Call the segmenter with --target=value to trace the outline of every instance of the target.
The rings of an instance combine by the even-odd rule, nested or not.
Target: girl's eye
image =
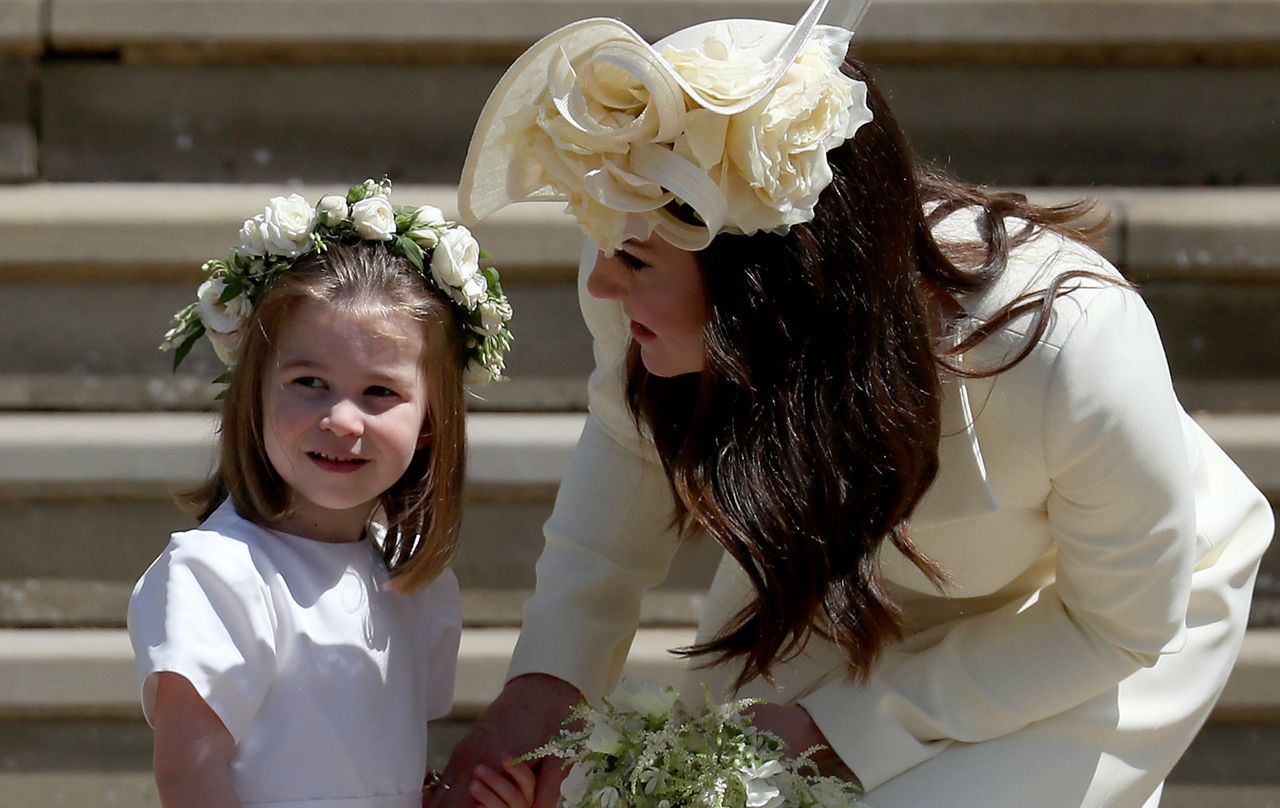
[[[389,388],[382,386],[372,386],[366,389],[366,395],[368,395],[379,398],[398,397],[399,394],[395,391]]]
[[[649,266],[636,257],[622,250],[617,250],[615,254],[623,265],[632,270],[642,270]]]
[[[305,376],[296,378],[292,383],[295,385],[310,389],[325,389],[326,385],[324,381],[317,377],[311,377]]]

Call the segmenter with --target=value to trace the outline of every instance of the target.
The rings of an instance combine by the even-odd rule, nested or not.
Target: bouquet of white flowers
[[[522,760],[556,757],[573,766],[560,791],[566,808],[839,808],[859,808],[859,788],[849,781],[820,775],[810,756],[821,747],[807,750],[791,760],[783,759],[784,744],[776,735],[754,728],[742,713],[760,700],[742,700],[726,704],[707,703],[700,711],[687,710],[675,689],[628,677],[598,708],[583,704],[576,708],[557,737]]]

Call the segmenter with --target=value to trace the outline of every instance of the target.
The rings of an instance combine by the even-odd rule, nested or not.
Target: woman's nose
[[[361,435],[363,431],[363,419],[359,408],[352,402],[344,398],[334,403],[327,414],[321,419],[320,428],[339,436]]]
[[[618,261],[608,257],[601,251],[597,256],[596,261],[587,280],[587,290],[592,296],[603,299],[622,299],[626,293],[626,269],[620,266]]]

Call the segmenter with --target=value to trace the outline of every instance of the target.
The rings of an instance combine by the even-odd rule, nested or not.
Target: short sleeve
[[[153,723],[156,674],[169,671],[185,677],[222,721],[236,742],[242,742],[275,675],[275,623],[266,587],[254,565],[246,544],[206,530],[178,534],[137,583],[128,608],[128,628],[141,685],[143,710],[148,723]]]
[[[428,721],[443,717],[451,711],[460,641],[462,620],[460,592],[456,577],[451,570],[446,569],[428,586],[426,610],[430,624],[427,652],[428,687],[427,694]]]

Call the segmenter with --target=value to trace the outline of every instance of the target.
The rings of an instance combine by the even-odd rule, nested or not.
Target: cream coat
[[[1274,528],[1268,503],[1177,403],[1154,322],[1137,293],[1093,282],[1058,301],[1050,329],[1025,362],[991,380],[945,383],[940,474],[911,520],[914,538],[949,574],[953,583],[940,594],[894,549],[882,553],[883,570],[906,610],[912,634],[890,648],[867,683],[849,681],[837,650],[815,638],[797,659],[775,669],[781,691],[755,682],[742,693],[805,706],[837,752],[869,789],[867,800],[877,808],[1155,805],[1166,774],[1190,742],[1225,683],[1245,629],[1254,576]],[[630,334],[618,303],[590,298],[582,287],[595,255],[588,244],[580,273],[580,303],[596,344],[589,419],[546,527],[547,540],[510,675],[544,671],[572,682],[594,699],[614,685],[635,633],[642,593],[663,578],[678,541],[669,529],[672,499],[651,445],[637,435],[621,397],[621,364]],[[1118,274],[1097,253],[1052,235],[1041,235],[1018,250],[996,288],[960,301],[976,321],[1071,268]],[[698,636],[708,639],[751,595],[740,568],[726,557],[710,589]],[[998,361],[1020,343],[1016,326],[963,357],[974,368]],[[942,238],[973,238],[973,218],[962,211],[942,224]],[[730,670],[691,670],[685,688],[704,682],[723,692]]]

